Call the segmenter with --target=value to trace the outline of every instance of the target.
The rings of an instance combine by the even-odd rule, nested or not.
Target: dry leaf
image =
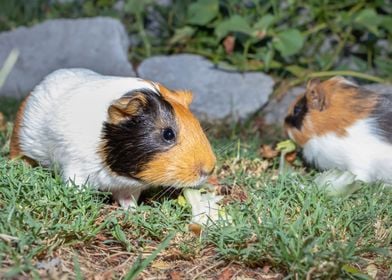
[[[372,279],[376,279],[378,271],[378,269],[376,265],[375,264],[371,264],[366,267],[366,272]]]
[[[212,176],[208,179],[208,183],[214,186],[219,186],[219,182],[217,176]]]
[[[270,159],[277,157],[279,153],[280,152],[276,150],[271,147],[271,145],[262,145],[261,149],[260,150],[261,155],[263,158]]]
[[[268,274],[270,270],[271,266],[267,265],[264,265],[262,269],[263,273]]]
[[[101,233],[97,234],[95,238],[99,241],[104,241],[108,240],[108,237]]]
[[[108,280],[113,279],[113,271],[109,271],[111,270],[104,272],[102,274],[102,272],[93,276],[93,279],[96,280]]]
[[[287,153],[285,156],[286,161],[290,163],[293,163],[296,159],[297,153],[294,151],[295,152]]]
[[[248,196],[245,190],[239,186],[235,186],[231,188],[231,194],[230,198],[233,200],[231,201],[244,202],[248,199]]]
[[[189,226],[188,227],[191,232],[193,232],[196,236],[200,236],[201,234],[202,229],[201,225],[197,224],[189,224]]]
[[[233,276],[235,272],[230,268],[228,267],[226,267],[218,277],[218,280],[228,280],[232,279]]]
[[[182,252],[177,248],[171,248],[167,250],[164,256],[164,259],[167,261],[173,261],[178,260],[183,258]]]
[[[184,278],[181,272],[177,271],[172,271],[168,274],[170,275],[170,279],[173,280],[180,280],[184,279]]]
[[[228,36],[224,39],[223,43],[226,53],[230,55],[231,54],[233,53],[235,45],[235,37],[233,36]]]
[[[170,263],[160,260],[158,260],[152,263],[151,267],[156,268],[162,270],[166,270],[171,268],[172,266],[171,267]]]

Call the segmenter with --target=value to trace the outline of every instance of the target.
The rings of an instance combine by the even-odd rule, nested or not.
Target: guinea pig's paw
[[[141,189],[137,188],[135,189],[125,188],[121,188],[123,189],[113,190],[112,193],[113,197],[119,204],[122,208],[126,210],[133,211],[136,209],[137,205],[137,201],[141,193]]]
[[[357,176],[349,171],[343,171],[336,169],[332,169],[319,174],[314,180],[314,181],[318,188],[324,188],[329,195],[336,196],[343,196],[348,195],[354,192],[359,189],[361,184],[358,180]]]
[[[137,206],[137,201],[133,198],[126,198],[124,199],[119,199],[118,202],[123,209],[131,211],[135,211]]]

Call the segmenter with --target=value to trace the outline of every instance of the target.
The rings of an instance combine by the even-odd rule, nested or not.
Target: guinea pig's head
[[[359,87],[354,83],[339,76],[337,76],[322,82],[318,79],[311,80],[307,85],[305,93],[299,95],[289,108],[288,113],[284,121],[284,127],[286,132],[290,138],[302,146],[310,139],[315,136],[320,136],[330,132],[334,132],[339,136],[345,136],[347,128],[357,120],[366,117],[374,107],[375,101],[374,94]]]
[[[108,110],[108,120],[104,123],[103,136],[103,148],[101,152],[106,166],[115,174],[132,178],[138,180],[148,185],[157,185],[180,187],[193,187],[202,184],[214,170],[216,162],[216,158],[208,140],[199,122],[191,112],[189,106],[192,100],[192,93],[185,91],[172,91],[159,84],[153,84],[156,90],[140,89],[126,94],[111,104]]]

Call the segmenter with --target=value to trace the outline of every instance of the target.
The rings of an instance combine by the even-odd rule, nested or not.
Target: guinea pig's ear
[[[176,91],[172,94],[176,96],[175,97],[176,101],[182,104],[186,107],[190,107],[188,106],[192,103],[193,97],[192,93],[189,91],[179,90],[181,91]]]
[[[177,90],[179,91],[172,91],[168,89],[160,84],[158,84],[159,91],[164,98],[169,101],[172,100],[188,108],[191,103],[193,99],[193,94],[189,91]]]
[[[321,83],[319,79],[313,79],[308,82],[306,92],[306,97],[309,109],[315,110],[322,111],[326,109],[326,98],[325,93],[320,85],[320,83]]]
[[[141,93],[137,93],[130,96],[125,96],[120,98],[116,100],[110,105],[108,109],[109,121],[114,124],[118,124],[125,119],[130,118],[133,116],[137,116],[143,112],[143,108],[147,105],[148,102],[145,96]]]

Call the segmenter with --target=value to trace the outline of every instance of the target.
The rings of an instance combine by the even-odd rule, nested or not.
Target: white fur
[[[145,88],[156,91],[152,84],[141,79],[120,77],[103,76],[86,69],[62,69],[54,72],[45,78],[43,82],[36,87],[28,99],[22,121],[20,136],[21,149],[24,154],[45,166],[58,166],[62,172],[64,180],[70,179],[78,185],[88,183],[98,189],[122,192],[126,188],[128,193],[136,198],[145,187],[137,181],[129,178],[113,175],[105,166],[102,159],[98,153],[100,142],[103,122],[107,120],[107,109],[112,102],[131,90]],[[119,202],[127,206],[130,201]]]
[[[374,120],[370,119],[357,121],[353,126],[347,129],[348,135],[345,137],[339,137],[334,133],[329,133],[323,136],[317,137],[312,137],[304,146],[304,156],[306,160],[313,163],[319,168],[324,170],[329,169],[336,168],[349,171],[356,175],[358,179],[368,182],[380,180],[388,183],[392,183],[392,144],[385,141],[380,137],[375,134],[375,125]]]

